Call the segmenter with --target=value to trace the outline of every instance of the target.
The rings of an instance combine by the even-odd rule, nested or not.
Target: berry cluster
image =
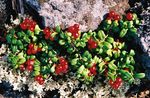
[[[95,62],[92,66],[92,67],[89,68],[90,71],[88,75],[90,76],[94,75],[94,77],[97,73],[96,70],[96,66]]]
[[[67,31],[71,33],[74,38],[76,39],[80,36],[79,31],[79,24],[74,24],[74,25],[69,27]]]
[[[50,28],[46,27],[43,31],[45,39],[48,39],[52,41],[55,39],[52,37],[52,31],[51,33]]]
[[[91,37],[88,41],[88,49],[93,49],[97,48],[98,45],[96,41],[92,38]]]
[[[130,21],[133,19],[133,14],[129,12],[126,14],[126,18],[129,22]]]
[[[58,75],[65,73],[67,73],[68,69],[68,64],[67,60],[64,59],[66,58],[60,57],[59,60],[59,64],[57,64],[55,69],[55,73]]]
[[[118,77],[117,77],[115,81],[111,80],[109,80],[109,85],[114,89],[118,89],[122,84],[122,78]]]
[[[25,69],[26,69],[31,72],[33,70],[34,60],[35,59],[29,59],[24,63],[26,64],[22,64],[19,66],[21,71],[25,71]]]
[[[24,18],[26,19],[20,24],[21,29],[25,30],[29,29],[30,31],[34,31],[36,24],[36,22],[28,18]]]
[[[45,84],[44,83],[44,79],[42,75],[38,75],[36,76],[35,77],[35,81],[36,81],[41,85]]]
[[[79,80],[89,85],[93,81],[96,76],[102,76],[102,75],[108,79],[110,84],[112,88],[116,89],[120,87],[122,83],[122,81],[126,81],[132,83],[135,79],[133,78],[142,78],[146,75],[143,73],[135,73],[133,65],[136,63],[133,56],[135,55],[134,50],[126,49],[125,43],[123,38],[127,32],[135,32],[136,26],[134,27],[135,23],[137,25],[139,21],[135,14],[131,15],[127,14],[126,19],[122,18],[121,20],[120,16],[113,11],[110,11],[107,19],[103,21],[98,30],[94,31],[96,32],[91,31],[84,33],[80,33],[79,28],[79,24],[75,24],[71,26],[66,30],[61,30],[60,26],[58,26],[54,29],[47,27],[45,29],[41,30],[37,24],[32,19],[26,18],[18,27],[14,28],[7,33],[6,38],[9,49],[11,51],[9,54],[8,61],[14,69],[21,71],[23,75],[26,75],[26,71],[28,72],[30,77],[34,77],[37,82],[42,85],[49,76],[65,75],[68,72],[73,72]]]
[[[27,54],[29,55],[34,54],[36,54],[41,51],[41,48],[40,48],[32,43],[31,42],[28,46]]]
[[[110,20],[120,20],[121,18],[119,14],[118,14],[114,11],[110,11],[108,14],[107,19]]]

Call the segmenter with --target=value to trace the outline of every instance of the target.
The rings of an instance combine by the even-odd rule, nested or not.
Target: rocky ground
[[[138,0],[135,2],[131,0],[130,0],[128,5],[128,0],[103,0],[103,2],[100,1],[102,0],[86,0],[83,5],[82,3],[81,9],[76,9],[79,7],[75,7],[69,12],[65,12],[59,5],[63,5],[61,7],[64,7],[64,9],[68,9],[70,8],[65,8],[66,3],[67,5],[68,3],[69,7],[74,6],[78,4],[80,0],[60,0],[59,2],[55,0],[47,1],[49,0],[39,0],[40,3],[38,5],[35,1],[34,6],[36,6],[35,12],[37,15],[39,14],[43,16],[45,21],[44,24],[45,25],[49,24],[54,25],[58,23],[60,22],[63,25],[61,26],[65,28],[70,24],[71,24],[75,22],[80,23],[79,19],[83,21],[80,22],[83,23],[81,27],[83,31],[85,31],[89,29],[96,29],[102,19],[102,16],[110,9],[115,9],[122,14],[125,10],[129,8],[129,5],[131,6],[130,10],[137,12],[143,21],[143,24],[139,27],[138,31],[138,35],[131,44],[136,45],[137,48],[135,49],[138,53],[136,57],[139,61],[139,64],[143,66],[136,68],[146,72],[147,74],[147,78],[149,78],[150,80],[150,2],[147,1],[149,0]],[[52,98],[59,98],[60,95],[65,96],[75,96],[79,98],[85,96],[83,97],[88,98],[87,96],[93,97],[96,98],[109,98],[116,97],[121,98],[125,97],[125,96],[121,94],[122,91],[119,91],[115,92],[108,87],[104,85],[103,84],[101,88],[97,86],[95,86],[97,85],[90,87],[94,89],[88,89],[85,85],[81,85],[77,80],[77,88],[73,90],[72,88],[68,88],[67,90],[72,90],[69,92],[64,94],[64,92],[68,92],[63,88],[67,88],[68,82],[69,84],[71,80],[66,80],[65,82],[64,80],[64,85],[61,83],[52,82],[55,83],[52,85],[56,85],[58,86],[56,90],[50,89],[53,91],[46,91],[44,98],[49,98],[49,96]],[[36,96],[34,96],[34,92],[27,91],[29,90],[28,86],[26,85],[23,86],[23,89],[20,93],[18,90],[14,90],[12,84],[11,86],[9,82],[3,81],[0,84],[0,98],[3,96],[7,97],[18,98],[36,98]],[[121,90],[126,93],[126,97],[136,98],[149,98],[150,96],[150,81],[146,79],[143,79],[141,83],[142,84],[136,84],[131,86],[129,90],[127,92],[127,89],[123,89],[124,87]],[[3,5],[4,7],[0,6],[0,19],[1,23],[5,22],[6,19],[2,19],[7,16],[5,11],[6,5],[5,6],[7,0],[0,0],[0,5]],[[75,16],[83,16],[84,13],[86,17],[88,13],[89,17],[86,18],[88,19],[81,17],[84,19],[83,20]],[[28,10],[31,6],[29,6],[29,5],[25,5],[26,11],[30,13],[30,14],[34,14]],[[90,8],[89,10],[87,6],[82,9],[82,7],[89,3],[92,3]],[[77,13],[74,17],[70,23],[70,19],[68,17],[72,17],[72,13]],[[94,18],[91,13],[88,12],[93,11],[93,13],[103,13],[101,14],[97,14]],[[59,20],[54,18],[57,14],[61,14],[61,16],[59,16]],[[66,17],[63,21],[63,14],[68,14],[68,15],[67,19]],[[26,0],[32,4],[34,3],[32,2],[37,0]],[[99,3],[103,5],[103,6],[106,5],[104,8],[96,3],[100,2]],[[94,12],[95,10],[93,9],[99,9],[100,12]],[[49,10],[52,14],[49,14],[45,11]],[[94,92],[95,96],[91,94]],[[97,19],[98,18],[98,22],[95,22]],[[39,8],[40,4],[42,6]],[[55,24],[50,24],[54,22]],[[51,8],[51,10],[47,9]],[[1,56],[4,55],[3,53]],[[94,6],[96,7],[91,7]],[[62,89],[61,91],[59,90]]]

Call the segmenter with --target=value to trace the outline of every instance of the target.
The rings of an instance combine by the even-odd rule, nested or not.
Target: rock
[[[6,18],[6,5],[5,1],[7,0],[0,0],[0,26],[5,22]]]
[[[44,25],[47,26],[54,27],[57,25],[61,25],[62,28],[65,29],[72,25],[79,22],[81,31],[95,30],[98,26],[103,18],[103,17],[109,10],[110,9],[116,9],[116,8],[120,9],[118,12],[122,14],[129,6],[128,4],[128,0],[120,0],[122,1],[116,0],[78,0],[40,0],[26,0],[31,6],[35,8],[40,15],[43,16],[44,20]]]
[[[129,10],[129,6],[130,7],[128,3],[130,1],[128,0],[103,0],[104,4],[105,4],[110,8],[108,9],[113,10],[121,14],[125,14],[124,13],[128,8]]]
[[[133,41],[136,41],[139,46],[141,47],[142,51],[142,53],[138,55],[138,58],[140,59],[138,59],[142,64],[146,71],[146,75],[149,80],[150,80],[150,2],[146,0],[142,0],[141,2],[137,3],[135,3],[134,7],[130,9],[133,11],[138,13],[142,19],[142,23],[139,27],[138,30],[137,34],[138,32],[138,38]]]

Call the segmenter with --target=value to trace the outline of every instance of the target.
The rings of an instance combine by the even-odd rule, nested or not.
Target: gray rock
[[[6,18],[6,2],[5,1],[7,0],[0,0],[0,26],[5,22]]]
[[[134,8],[131,10],[137,11],[141,10],[141,11],[140,15],[143,21],[142,22],[142,23],[138,29],[138,37],[135,41],[140,45],[143,53],[139,54],[138,56],[139,60],[142,64],[146,71],[146,75],[149,80],[150,78],[150,2],[149,2],[146,0],[141,0],[141,2],[140,3],[136,3]]]
[[[122,1],[116,0],[37,0],[26,0],[31,6],[35,8],[44,19],[44,25],[47,26],[54,27],[57,25],[61,25],[62,28],[65,29],[72,25],[76,23],[79,23],[80,25],[80,30],[83,31],[93,30],[97,29],[98,26],[103,18],[103,17],[112,7],[119,9],[118,12],[123,13],[125,9],[126,9],[129,7],[128,2],[128,0],[120,0]]]

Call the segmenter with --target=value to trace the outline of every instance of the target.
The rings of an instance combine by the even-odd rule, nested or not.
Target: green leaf
[[[39,35],[39,34],[41,30],[39,26],[37,24],[35,27],[35,34],[38,35]]]
[[[54,65],[50,68],[50,72],[53,73],[55,72],[55,69],[56,65]]]
[[[67,52],[71,54],[72,53],[74,52],[74,48],[72,47],[68,48],[67,47]]]
[[[26,62],[26,59],[25,58],[21,58],[18,62],[18,64],[22,64]]]
[[[7,42],[10,43],[12,42],[11,38],[13,37],[9,34],[7,34],[6,37]]]
[[[122,29],[119,35],[120,38],[121,36],[121,38],[125,36],[127,33],[128,29]]]
[[[108,47],[106,48],[111,49],[112,47],[112,45],[108,42],[103,42],[104,47]]]
[[[130,28],[135,27],[133,25],[133,21],[128,21],[128,28]]]
[[[30,38],[29,40],[28,36],[24,36],[23,38],[25,42],[30,43]]]
[[[103,30],[99,30],[98,33],[98,37],[102,40],[104,40],[106,36]]]
[[[137,19],[135,19],[134,22],[137,26],[138,25],[140,24],[140,21]]]
[[[28,30],[27,31],[27,35],[29,36],[33,36],[34,34],[32,31]],[[23,37],[23,34],[21,34],[21,37]],[[21,31],[20,33],[22,33]]]
[[[64,32],[60,32],[60,38],[64,39],[65,37],[65,33]],[[68,33],[67,31],[66,33]]]
[[[106,62],[110,61],[112,59],[109,57],[105,57],[104,60]]]
[[[129,32],[135,34],[137,33],[137,29],[134,27],[132,28],[131,29],[130,27]]]
[[[89,70],[88,69],[84,69],[81,74],[86,77],[87,75],[88,77]]]
[[[99,63],[98,67],[99,65],[99,71],[101,74],[104,69],[105,67],[105,62],[103,61],[100,63]]]
[[[11,49],[13,53],[17,52],[18,49],[17,46],[11,46]]]
[[[34,66],[34,70],[36,71],[40,71],[40,66]]]
[[[107,53],[108,56],[112,57],[112,50],[110,49],[108,49],[106,53]]]
[[[133,77],[135,78],[139,78],[140,79],[145,77],[145,73],[136,73],[136,75],[135,73]]]
[[[51,58],[52,62],[57,62],[58,60],[59,59],[55,56],[56,57]]]
[[[125,57],[127,53],[124,49],[122,52],[123,57],[124,55]]]
[[[34,64],[34,66],[39,66],[40,65],[40,61],[36,59],[33,57],[31,58],[30,56],[31,59],[35,59]]]
[[[111,73],[113,72],[108,71],[107,75],[108,73],[108,77],[109,77],[114,81],[115,81],[117,76],[116,73]]]
[[[120,56],[120,50],[116,51],[113,51],[114,57],[115,58],[121,57]]]
[[[34,76],[40,75],[40,72],[38,71],[34,71],[33,73],[33,77]]]
[[[111,23],[112,25],[112,21],[110,20],[105,20],[105,23],[110,25]]]
[[[61,30],[61,29],[60,25],[57,25],[56,28],[56,32],[58,32],[58,34]]]
[[[61,45],[65,45],[65,41],[63,40],[59,40],[59,44]]]
[[[123,70],[119,70],[121,74],[122,75],[124,80],[129,80],[134,77],[132,75],[130,72]]]
[[[85,51],[82,56],[84,59],[86,56],[87,59],[91,59],[92,57],[91,53],[89,51]]]
[[[71,65],[76,65],[78,60],[77,58],[71,60]]]
[[[37,41],[37,37],[36,36],[32,36],[33,43],[34,42],[36,42]],[[30,43],[30,39],[28,38],[26,38],[26,42]]]
[[[17,43],[17,39],[16,38],[12,38],[12,44],[16,45]]]
[[[81,74],[85,68],[83,65],[81,65],[78,70],[77,73]]]
[[[112,60],[108,65],[108,67],[112,70],[117,70],[117,67],[114,63],[115,60]]]
[[[115,27],[119,26],[119,24],[117,20],[113,21],[113,25],[112,23],[113,27]]]
[[[133,20],[136,20],[137,18],[137,14],[135,13],[133,13]]]
[[[112,43],[114,42],[114,38],[112,37],[107,37],[106,40],[107,42]]]

